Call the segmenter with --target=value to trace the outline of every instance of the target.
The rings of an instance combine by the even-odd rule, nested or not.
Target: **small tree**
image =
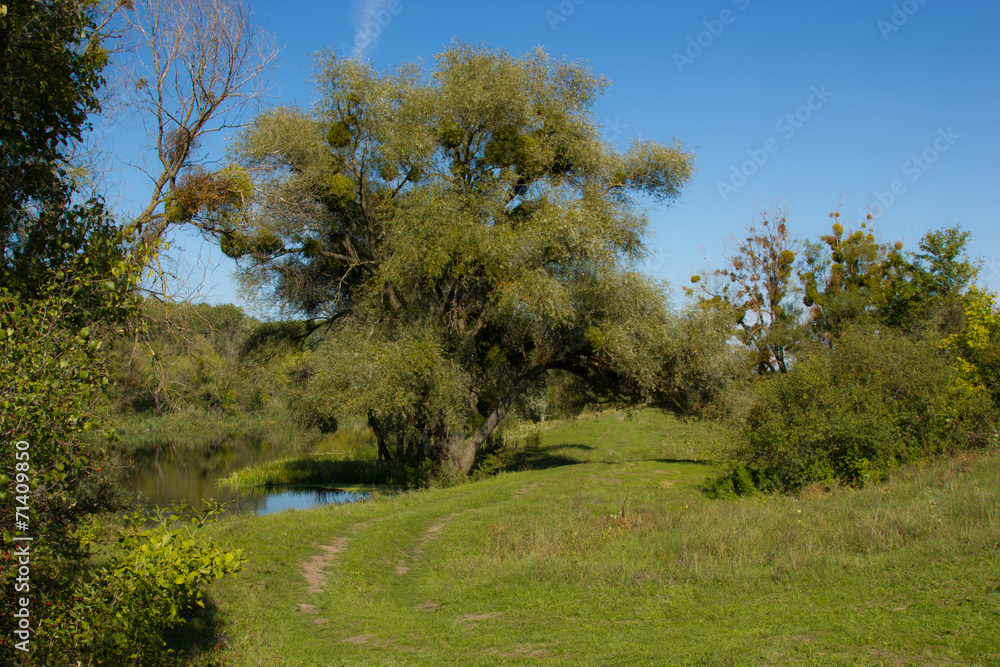
[[[834,212],[829,215],[834,221],[831,234],[820,236],[821,243],[807,243],[804,255],[804,265],[799,275],[803,291],[803,302],[809,309],[810,324],[816,336],[829,343],[846,324],[871,319],[878,316],[878,309],[886,297],[885,283],[890,264],[898,259],[898,252],[903,246],[898,242],[894,248],[877,243],[870,219],[862,224],[859,230],[846,232],[839,221],[840,213]]]
[[[744,346],[756,353],[758,373],[788,372],[788,355],[800,337],[797,313],[788,298],[793,288],[793,270],[798,244],[787,232],[787,211],[776,207],[772,212],[758,212],[759,222],[755,221],[738,237],[733,237],[730,245],[723,254],[726,264],[712,273],[711,280],[703,281],[699,275],[691,279],[698,286],[693,290],[704,304],[714,306],[731,315],[737,327],[737,335]]]
[[[970,234],[957,226],[928,232],[918,243],[919,252],[894,253],[889,256],[885,276],[884,298],[880,306],[881,319],[889,325],[913,332],[928,331],[934,334],[952,335],[961,329],[968,292],[978,274],[978,267],[965,256],[966,245]]]

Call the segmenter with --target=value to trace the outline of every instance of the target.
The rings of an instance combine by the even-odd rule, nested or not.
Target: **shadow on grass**
[[[207,595],[204,600],[204,608],[194,606],[182,615],[184,622],[165,631],[162,636],[170,656],[165,658],[162,664],[171,665],[179,665],[202,664],[202,658],[225,649],[226,641],[222,629],[224,623],[213,600]]]
[[[664,458],[657,458],[655,459],[646,459],[646,460],[659,463],[674,464],[692,464],[704,466],[711,466],[712,464],[710,461],[698,459],[686,459]]]
[[[559,453],[565,450],[590,451],[597,449],[593,446],[580,444],[558,444],[549,446],[527,447],[518,451],[517,456],[517,469],[532,470],[540,470],[563,466],[585,463],[583,459],[573,457],[568,453]]]

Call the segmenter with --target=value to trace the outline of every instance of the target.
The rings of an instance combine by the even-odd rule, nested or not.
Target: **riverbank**
[[[1000,660],[995,628],[1000,626],[1000,458],[995,454],[942,459],[901,470],[890,483],[863,489],[811,490],[800,495],[710,501],[701,491],[714,434],[706,423],[680,421],[651,409],[630,417],[612,413],[547,426],[541,433],[539,469],[504,474],[473,484],[382,497],[363,503],[258,517],[234,516],[215,526],[216,538],[224,548],[241,547],[249,557],[243,573],[213,589],[215,634],[223,642],[205,656],[232,665],[589,664],[985,664]]]
[[[343,494],[331,493],[331,481],[348,482],[336,486],[336,491],[367,489],[379,480],[357,475],[336,479],[328,475],[312,485],[300,480],[286,480],[295,487],[265,488],[255,485],[232,487],[219,482],[235,473],[271,466],[275,461],[339,459],[359,457],[367,452],[374,458],[374,440],[366,428],[357,424],[347,424],[336,433],[324,435],[317,431],[298,428],[285,413],[277,412],[222,416],[201,413],[143,416],[119,419],[116,427],[122,441],[109,446],[114,464],[105,467],[120,469],[119,482],[130,495],[140,495],[139,506],[143,508],[168,507],[180,502],[199,509],[205,500],[229,504],[231,511],[250,511],[261,514],[293,507],[301,509],[328,502],[343,502]],[[362,461],[355,465],[363,466],[370,462]]]

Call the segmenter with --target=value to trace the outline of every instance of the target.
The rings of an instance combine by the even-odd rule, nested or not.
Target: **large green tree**
[[[591,107],[608,83],[584,66],[552,58],[540,50],[524,56],[457,44],[438,56],[430,72],[409,64],[382,73],[363,63],[325,55],[317,72],[322,99],[312,112],[283,107],[258,117],[237,147],[239,161],[253,174],[259,196],[251,207],[236,206],[243,197],[191,197],[187,214],[218,235],[224,252],[241,259],[249,282],[270,287],[279,303],[329,328],[302,408],[326,423],[349,414],[365,415],[377,435],[383,459],[425,449],[456,470],[469,471],[477,451],[521,393],[553,368],[571,371],[608,395],[634,397],[655,385],[666,319],[662,289],[633,268],[643,254],[647,221],[643,204],[674,200],[691,173],[693,158],[681,145],[637,140],[624,152],[603,141]]]
[[[71,185],[66,175],[68,146],[82,137],[88,115],[98,108],[97,91],[106,57],[96,30],[94,2],[62,0],[6,0],[0,13],[0,285],[29,290],[28,279],[43,266],[58,266],[83,246],[102,216],[94,206],[74,202]]]

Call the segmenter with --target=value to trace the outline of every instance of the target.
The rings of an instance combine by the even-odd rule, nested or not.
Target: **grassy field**
[[[712,435],[707,424],[681,421],[649,409],[629,417],[615,412],[551,425],[541,434],[540,470],[504,474],[478,483],[380,498],[365,503],[259,517],[233,516],[216,525],[216,538],[226,546],[242,546],[249,558],[243,573],[212,590],[223,645],[204,656],[229,665],[524,665],[809,664],[908,665],[1000,664],[1000,456],[955,457],[905,469],[891,483],[862,490],[808,491],[797,497],[762,497],[725,501],[710,500],[700,492]]]

